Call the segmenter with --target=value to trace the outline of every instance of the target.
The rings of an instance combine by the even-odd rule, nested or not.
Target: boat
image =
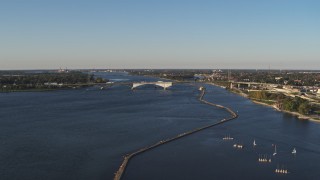
[[[277,165],[277,167],[275,171],[275,173],[280,173],[279,165]]]
[[[245,146],[241,144],[237,144],[237,143],[233,145],[234,148],[241,149]]]
[[[229,140],[233,140],[234,138],[231,137],[229,133]]]
[[[292,154],[296,154],[296,149],[294,148],[292,152]]]
[[[223,138],[223,140],[227,140],[227,136],[226,134]]]
[[[237,146],[237,144],[234,144],[233,147],[236,148]]]
[[[268,159],[268,155],[261,155],[259,154],[258,162],[267,163],[271,163],[271,158]]]
[[[233,140],[235,138],[233,138],[229,135],[231,134],[227,135],[222,139],[225,140]]]
[[[255,140],[254,138],[253,145],[254,146],[256,146],[257,145],[255,141]]]
[[[284,168],[282,164],[280,171],[280,173],[284,174],[282,173],[284,173]]]
[[[285,171],[282,169],[280,169],[280,173],[283,173]]]
[[[288,174],[289,173],[286,167],[284,166],[283,170],[283,174]]]
[[[281,166],[281,167],[280,169],[278,164],[277,166],[277,170],[276,168],[275,173],[284,174],[288,174],[289,172],[285,166]]]
[[[277,149],[275,144],[274,147],[275,145],[275,149],[273,155],[274,157],[277,153]]]

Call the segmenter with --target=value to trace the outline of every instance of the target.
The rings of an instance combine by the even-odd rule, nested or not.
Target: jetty
[[[118,170],[115,174],[114,179],[115,180],[120,180],[122,177],[128,165],[128,164],[132,158],[138,155],[163,145],[179,139],[209,128],[225,123],[234,119],[238,118],[238,114],[233,111],[229,108],[224,106],[212,103],[205,100],[203,98],[206,92],[204,87],[200,87],[201,94],[200,95],[198,100],[203,103],[206,104],[223,109],[227,111],[231,114],[231,117],[227,118],[225,118],[216,123],[202,127],[196,128],[192,130],[185,132],[174,137],[168,139],[162,140],[154,144],[140,149],[132,153],[125,155],[123,161]]]

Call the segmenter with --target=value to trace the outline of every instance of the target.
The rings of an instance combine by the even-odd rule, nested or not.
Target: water
[[[320,159],[320,125],[312,122],[299,120],[291,115],[285,114],[278,112],[271,108],[254,104],[249,100],[216,87],[207,86],[208,93],[205,97],[207,100],[230,107],[239,112],[240,117],[234,121],[208,129],[192,136],[176,141],[139,156],[133,158],[125,175],[125,179],[138,179],[142,177],[146,179],[243,179],[319,179],[320,173],[318,170],[320,167],[317,163]],[[259,154],[266,154],[272,157],[272,163],[258,163]],[[278,167],[285,166],[290,172],[290,174],[284,175],[275,174],[274,171]],[[221,140],[226,134],[230,134],[236,140],[228,142]],[[242,143],[246,146],[241,151],[232,147],[234,143]],[[273,158],[272,154],[274,151],[272,144],[276,144],[278,153]],[[297,156],[293,156],[291,152],[295,146],[297,150]],[[255,139],[258,145],[253,149],[253,140]]]
[[[230,115],[226,112],[201,103],[197,99],[199,93],[196,87],[185,84],[178,84],[166,91],[148,84],[133,91],[127,86],[115,86],[101,90],[97,86],[85,89],[45,92],[33,92],[0,94],[0,179],[28,179],[32,180],[41,179],[113,179],[113,174],[121,163],[123,155],[188,130],[213,123]],[[254,179],[258,178],[263,179],[277,178],[282,179],[315,179],[319,176],[320,144],[320,124],[298,120],[292,116],[277,112],[270,108],[254,104],[244,98],[227,92],[223,89],[207,85],[208,92],[205,98],[210,101],[228,106],[239,111],[240,118],[231,122],[198,133],[149,151],[132,159],[125,174],[124,179],[238,179],[247,178]],[[136,76],[130,76],[124,73],[97,73],[97,75],[110,78],[114,81],[156,81],[159,79]],[[257,164],[257,157],[259,153],[263,154],[272,153],[271,143],[278,144],[278,154],[272,164]],[[236,150],[232,148],[233,142],[224,142],[220,139],[226,134],[230,134],[247,146],[242,150]],[[292,173],[285,176],[274,175],[273,171],[277,164],[285,164]],[[254,137],[258,145],[256,149],[250,148]],[[294,146],[297,150],[296,159],[290,154]]]

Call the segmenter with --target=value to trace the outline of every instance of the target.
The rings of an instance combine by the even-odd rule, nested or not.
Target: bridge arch
[[[137,87],[149,84],[159,86],[164,88],[164,90],[165,90],[170,87],[172,86],[172,82],[165,82],[160,81],[156,82],[143,82],[133,83],[131,90],[132,89],[137,88]]]

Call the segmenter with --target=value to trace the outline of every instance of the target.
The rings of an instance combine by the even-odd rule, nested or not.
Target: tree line
[[[264,91],[252,91],[248,93],[249,97],[254,99],[261,100],[269,100],[274,101],[279,109],[288,111],[293,112],[298,112],[302,114],[306,115],[318,110],[319,108],[320,107],[310,105],[310,103],[306,100],[297,96],[293,97],[287,96],[281,93],[271,93]]]
[[[93,74],[88,74],[77,71],[70,71],[72,72],[64,73],[49,72],[43,73],[30,73],[8,74],[0,74],[0,83],[2,91],[23,90],[28,89],[52,89],[61,87],[65,85],[87,84],[94,83],[105,83],[107,80],[99,77],[95,78]]]

